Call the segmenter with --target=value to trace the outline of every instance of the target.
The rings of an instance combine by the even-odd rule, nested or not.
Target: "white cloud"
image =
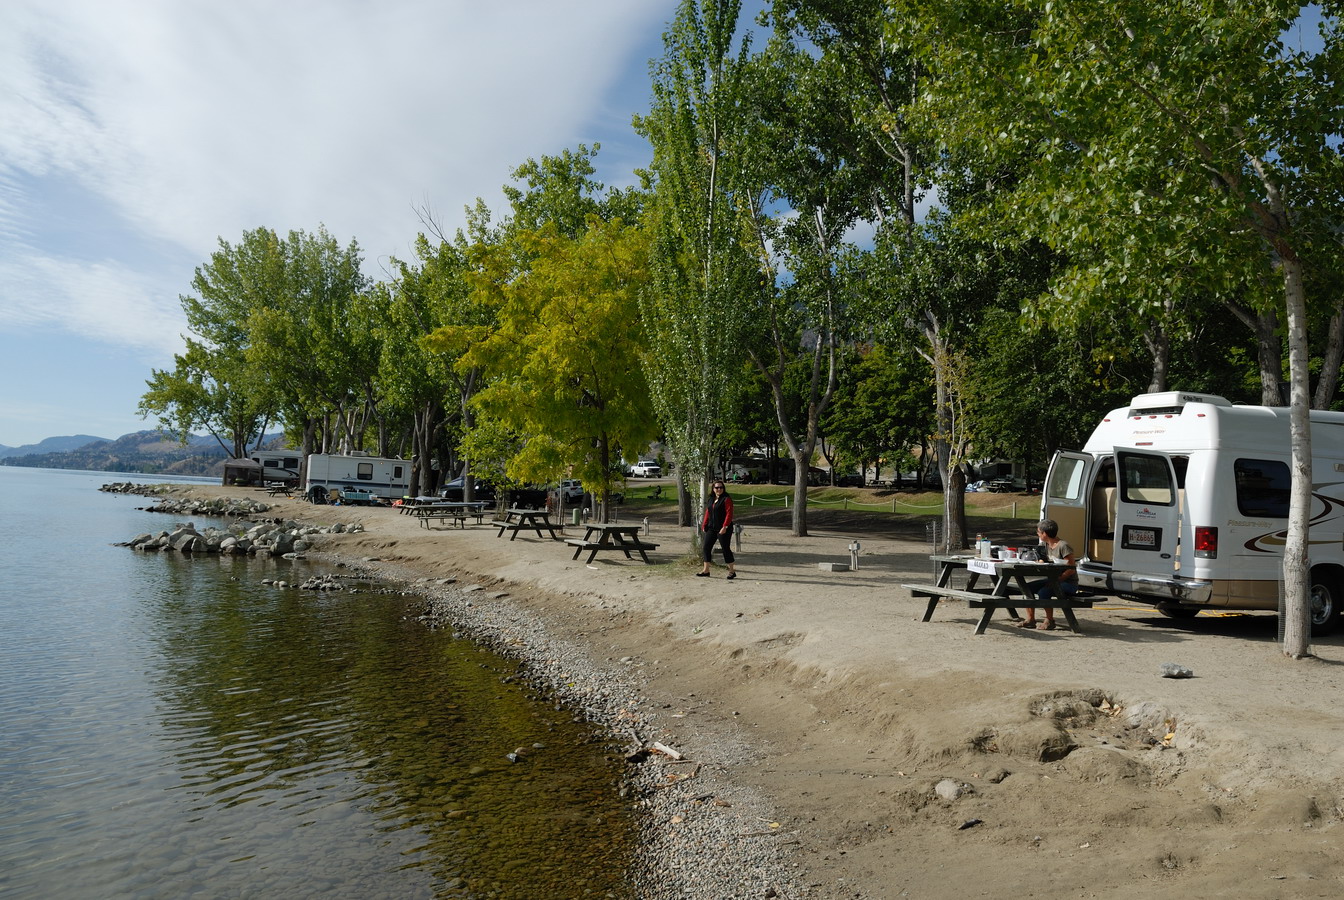
[[[181,333],[187,328],[176,293],[158,287],[144,274],[114,262],[85,263],[81,261],[31,254],[19,261],[0,259],[0,318],[9,330],[55,329],[103,343],[139,348],[165,359],[182,349]]]
[[[494,206],[510,169],[527,158],[600,138],[580,130],[600,109],[630,61],[622,51],[660,31],[673,3],[590,2],[271,2],[185,3],[177,1],[6,0],[0,18],[0,168],[32,178],[67,179],[115,211],[123,226],[148,245],[166,243],[203,261],[220,236],[235,242],[244,230],[264,225],[283,232],[325,225],[340,241],[358,239],[371,260],[409,248],[419,225],[412,206],[430,203],[456,225],[461,208],[482,194]],[[15,218],[0,198],[0,225]]]
[[[481,195],[497,211],[510,170],[528,158],[602,141],[602,169],[645,165],[628,122],[649,97],[646,61],[676,9],[674,0],[20,0],[0,0],[0,339],[24,347],[38,339],[72,362],[131,357],[169,368],[184,326],[177,296],[190,290],[191,268],[207,261],[219,238],[235,243],[251,228],[329,230],[341,243],[357,239],[375,278],[388,254],[406,256],[421,225],[414,208],[429,207],[449,231],[461,224],[461,210]],[[0,406],[0,429],[51,433],[47,413],[68,407],[73,424],[55,431],[83,430],[96,409],[134,409],[142,379],[123,373],[125,400],[100,397],[96,408],[79,400],[96,374],[55,364],[25,397],[31,412]],[[629,183],[623,171],[607,181]]]
[[[342,242],[357,238],[372,263],[390,253],[405,254],[420,227],[413,207],[429,203],[455,227],[462,208],[481,195],[496,208],[510,168],[528,158],[601,138],[583,131],[629,66],[628,49],[657,33],[673,6],[614,0],[580,3],[362,3],[355,1],[185,3],[175,0],[7,0],[0,19],[0,229],[35,215],[20,209],[4,182],[17,178],[67,181],[114,212],[122,227],[156,253],[186,253],[204,262],[219,237],[236,241],[248,227],[315,230],[322,223]],[[81,247],[39,247],[45,254],[81,257]]]

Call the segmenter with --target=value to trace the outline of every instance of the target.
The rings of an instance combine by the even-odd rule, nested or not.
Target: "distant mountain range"
[[[185,447],[153,430],[130,433],[114,440],[85,435],[64,436],[48,438],[37,444],[14,447],[0,446],[0,465],[152,474],[222,476],[224,462],[228,455],[212,436],[194,436]],[[281,435],[268,435],[265,443],[269,444]]]
[[[31,454],[53,453],[64,452],[74,450],[96,441],[106,441],[110,439],[87,435],[74,435],[47,438],[39,443],[14,447],[0,445],[0,459],[12,456],[19,456]]]

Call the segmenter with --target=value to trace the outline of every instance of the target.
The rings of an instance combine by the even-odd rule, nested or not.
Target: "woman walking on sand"
[[[715,542],[720,544],[724,561],[728,567],[727,578],[731,580],[736,577],[734,562],[735,558],[730,546],[733,522],[733,503],[722,480],[714,480],[712,487],[712,496],[706,506],[701,527],[704,534],[702,549],[703,563],[702,571],[696,573],[698,577],[709,577],[712,554]]]

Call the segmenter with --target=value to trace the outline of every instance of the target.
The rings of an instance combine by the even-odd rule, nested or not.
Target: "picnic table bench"
[[[450,520],[459,527],[465,528],[468,518],[474,517],[477,524],[482,524],[484,516],[484,510],[487,504],[483,501],[457,501],[445,502],[418,503],[409,508],[409,514],[415,517],[424,528],[429,529],[431,520],[437,520],[443,524]]]
[[[1044,606],[1027,587],[1026,575],[1043,575],[1053,585],[1071,565],[1061,562],[1039,562],[1027,560],[984,560],[972,557],[935,555],[931,557],[940,567],[937,584],[901,584],[915,597],[927,598],[928,602],[922,621],[929,622],[941,598],[965,600],[969,608],[983,610],[973,634],[983,635],[996,609],[1006,609],[1011,619],[1018,621],[1017,606]],[[1087,595],[1075,595],[1067,598],[1056,597],[1048,603],[1051,608],[1061,609],[1072,632],[1081,633],[1073,610],[1080,608],[1092,608],[1093,598]],[[958,569],[968,569],[969,575],[966,590],[950,587],[952,574]],[[991,575],[994,580],[990,591],[975,591],[975,586],[981,573]]]
[[[510,541],[514,540],[520,530],[530,529],[535,531],[538,537],[545,537],[543,529],[548,532],[553,540],[561,540],[555,529],[563,527],[549,520],[549,511],[542,509],[531,509],[511,508],[506,511],[504,518],[494,520],[491,524],[499,529],[497,537],[502,537],[506,531],[511,531]]]
[[[394,503],[401,515],[415,515],[417,509],[421,507],[438,503],[444,502],[441,498],[434,496],[419,496],[415,497],[403,497],[398,503]]]
[[[632,552],[638,552],[645,563],[649,563],[647,551],[656,549],[658,544],[640,540],[641,525],[635,524],[628,525],[613,523],[591,523],[586,525],[585,538],[566,539],[565,543],[575,547],[573,559],[577,559],[586,550],[589,554],[586,562],[591,563],[598,553],[609,550],[623,551],[627,559],[633,559]]]

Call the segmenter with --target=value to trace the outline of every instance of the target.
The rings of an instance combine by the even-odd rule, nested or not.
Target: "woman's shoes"
[[[729,572],[726,577],[728,581],[736,578],[736,573],[734,572]]]
[[[702,571],[695,573],[697,577],[709,577],[711,573]]]

